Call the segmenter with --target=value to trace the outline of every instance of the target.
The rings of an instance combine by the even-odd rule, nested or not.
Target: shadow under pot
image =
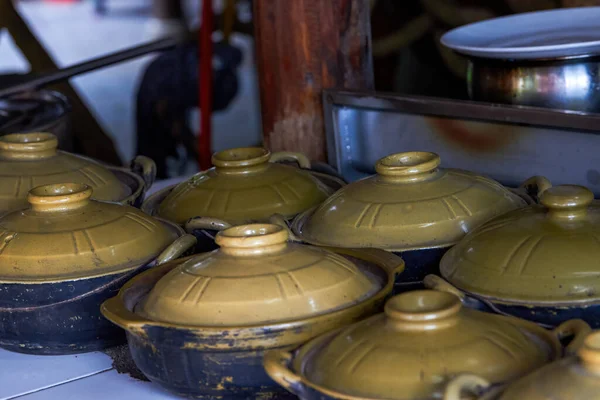
[[[121,343],[125,340],[124,332],[102,317],[99,304],[112,296],[130,278],[145,269],[178,257],[195,244],[195,237],[186,234],[176,225],[150,217],[133,207],[91,200],[92,188],[82,184],[66,183],[41,186],[31,190],[28,197],[30,208],[6,214],[0,218],[0,347],[17,352],[33,354],[66,354],[93,351]]]
[[[292,230],[297,239],[315,245],[354,248],[376,248],[393,252],[403,258],[406,264],[405,272],[399,277],[397,292],[422,287],[423,278],[429,273],[439,273],[439,262],[446,251],[464,237],[466,233],[498,215],[527,206],[525,186],[534,186],[543,191],[551,185],[545,178],[535,177],[526,182],[519,194],[490,179],[466,171],[439,168],[440,158],[437,154],[426,152],[408,152],[390,155],[379,160],[375,165],[376,175],[348,184],[318,206],[301,214],[293,221]]]
[[[25,133],[0,136],[0,213],[21,209],[27,207],[27,196],[29,191],[37,186],[70,182],[85,184],[94,189],[93,199],[140,206],[145,192],[154,182],[156,168],[154,162],[147,157],[139,156],[133,161],[131,170],[118,167],[108,167],[88,158],[62,151],[57,149],[58,142],[56,136],[50,133]]]
[[[380,311],[386,297],[391,293],[395,274],[401,272],[404,266],[400,258],[381,250],[347,250],[337,251],[288,242],[288,231],[276,225],[266,224],[251,224],[233,227],[218,233],[216,239],[220,249],[161,266],[143,273],[126,284],[116,297],[105,302],[101,308],[104,316],[127,331],[129,347],[136,365],[150,380],[179,395],[202,398],[251,399],[284,399],[292,396],[268,377],[262,366],[264,350],[293,348],[318,335],[356,321]]]
[[[187,232],[194,234],[198,240],[197,252],[213,250],[217,247],[213,241],[218,231],[239,224],[258,222],[267,222],[271,215],[280,214],[287,220],[325,200],[328,196],[344,185],[343,181],[332,175],[311,171],[312,165],[307,157],[299,153],[280,152],[272,154],[263,148],[235,148],[213,154],[212,161],[215,167],[197,174],[185,182],[168,187],[148,197],[141,208],[148,214],[158,216],[184,226]],[[300,168],[282,164],[292,162],[297,163]]]
[[[593,192],[582,186],[563,185],[554,187],[544,192],[541,197],[541,205],[536,205],[504,215],[482,226],[469,234],[446,254],[441,261],[441,274],[445,280],[438,277],[427,278],[428,287],[452,291],[463,298],[466,304],[499,313],[517,316],[551,327],[571,318],[581,318],[595,328],[600,327],[600,207],[593,200]]]
[[[444,400],[460,400],[464,394],[471,394],[471,399],[483,392],[479,400],[568,400],[577,399],[596,400],[600,399],[600,332],[597,331],[588,335],[575,355],[560,360],[547,365],[519,379],[503,388],[490,389],[490,383],[485,379],[477,375],[469,374],[464,374],[456,378],[449,384],[445,394]]]
[[[437,399],[441,397],[449,380],[459,373],[478,373],[492,384],[499,385],[513,380],[563,356],[564,350],[561,346],[560,339],[575,335],[567,351],[573,351],[590,330],[589,326],[580,320],[569,321],[553,331],[548,331],[528,321],[478,311],[463,307],[457,297],[449,293],[426,290],[416,290],[395,296],[386,303],[385,312],[330,333],[322,335],[291,352],[283,350],[270,351],[265,354],[264,365],[270,377],[303,400],[357,399],[366,400],[410,400]]]

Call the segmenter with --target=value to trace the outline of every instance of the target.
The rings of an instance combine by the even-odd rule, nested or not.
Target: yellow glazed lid
[[[299,159],[302,166],[311,165],[305,157],[295,153],[277,153],[273,154],[262,148],[236,148],[213,154],[212,161],[215,167],[196,175],[189,180],[178,185],[165,199],[158,208],[158,216],[183,225],[189,218],[201,216],[220,219],[233,225],[266,220],[273,214],[281,214],[288,219],[322,202],[332,191],[309,173],[301,169],[272,162],[280,158],[290,158]]]
[[[556,358],[561,350],[558,344],[545,339],[546,332],[534,324],[516,319],[463,308],[459,299],[454,295],[444,292],[423,290],[409,292],[390,298],[385,307],[385,312],[342,329],[337,332],[314,340],[303,347],[293,360],[293,368],[312,386],[320,387],[319,392],[335,393],[332,398],[398,399],[411,400],[439,398],[448,380],[456,374],[467,372],[475,372],[494,383],[508,381],[531,371]]]
[[[595,400],[600,400],[600,332],[594,332],[585,339],[583,346],[579,349],[577,357],[570,357],[548,365],[510,385],[499,400],[572,400],[576,399]]]
[[[524,200],[493,180],[464,171],[439,168],[440,159],[437,154],[425,152],[408,152],[390,155],[379,160],[376,165],[376,175],[350,184],[341,189],[314,210],[299,216],[294,222],[293,228],[296,234],[309,243],[328,246],[362,248],[371,247],[394,251],[399,251],[450,246],[456,243],[469,231],[494,217],[526,205]]]
[[[475,372],[495,383],[507,381],[537,368],[556,357],[559,350],[543,340],[544,331],[533,324],[515,319],[463,308],[459,299],[452,294],[434,291],[411,291],[390,299],[385,306],[385,312],[341,330],[327,339],[327,343],[319,348],[319,339],[304,347],[294,360],[294,370],[299,371],[312,384],[330,391],[359,398],[382,399],[426,399],[439,397],[448,379],[458,373]],[[311,359],[305,356],[313,351]]]
[[[218,233],[216,241],[220,249],[193,257],[161,278],[150,292],[136,308],[135,312],[151,320],[194,326],[246,326],[279,322],[318,315],[347,307],[360,302],[381,290],[380,284],[347,259],[328,250],[288,242],[288,231],[276,225],[266,224],[251,224],[232,227]]]
[[[175,240],[178,236],[157,220],[132,207],[91,200],[92,190],[88,185],[70,183],[40,186],[31,190],[28,196],[29,208],[12,212],[0,217],[0,282],[31,283],[44,283],[101,276],[125,271],[150,261]]]
[[[468,235],[444,256],[440,265],[442,275],[455,286],[466,291],[500,300],[548,303],[558,306],[560,302],[584,302],[599,298],[600,288],[600,207],[592,203],[593,195],[586,187],[565,185],[547,189],[540,198],[542,206],[533,206],[510,213],[491,221]]]
[[[29,191],[35,187],[43,185],[70,182],[86,184],[94,189],[94,199],[106,201],[119,201],[131,194],[131,189],[125,185],[110,171],[96,162],[83,157],[57,150],[58,141],[55,135],[48,133],[25,133],[0,136],[0,211],[8,211],[27,207],[27,196]]]

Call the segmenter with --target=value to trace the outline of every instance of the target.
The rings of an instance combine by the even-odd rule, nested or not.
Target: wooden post
[[[322,105],[322,88],[373,89],[373,75],[369,10],[369,0],[255,0],[254,10],[255,32],[262,112],[262,120],[265,144],[271,151],[301,151],[314,160],[327,161]]]

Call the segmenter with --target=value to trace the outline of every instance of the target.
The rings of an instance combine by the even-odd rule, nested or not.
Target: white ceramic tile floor
[[[111,370],[65,384],[55,386],[51,388],[17,398],[20,400],[51,400],[55,399],[66,400],[104,400],[108,399],[115,400],[123,399],[132,400],[173,400],[182,398],[166,392],[161,388],[152,383],[136,380],[125,374],[119,374],[115,370]]]
[[[0,400],[11,399],[69,382],[112,369],[112,359],[103,353],[91,353],[68,356],[37,356],[14,353],[0,349]]]

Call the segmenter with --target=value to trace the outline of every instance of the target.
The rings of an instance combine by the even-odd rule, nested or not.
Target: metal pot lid
[[[30,190],[41,185],[75,182],[88,185],[94,189],[94,199],[109,201],[119,201],[131,194],[131,189],[120,181],[112,172],[94,161],[72,154],[57,150],[58,141],[55,135],[48,133],[26,133],[0,136],[0,210],[13,210],[27,207],[27,195]]]
[[[600,279],[600,207],[593,204],[593,193],[583,186],[563,185],[547,189],[540,198],[542,206],[533,206],[507,214],[489,222],[468,235],[444,256],[440,265],[442,275],[455,286],[466,291],[500,300],[554,304],[590,301],[599,297]]]
[[[600,332],[594,332],[587,336],[576,357],[571,357],[552,363],[517,381],[509,386],[499,400],[568,400],[577,399],[596,400],[600,399]]]
[[[42,283],[101,276],[126,271],[150,261],[177,238],[177,234],[155,219],[132,207],[91,200],[92,188],[84,184],[67,183],[41,186],[31,190],[28,196],[29,208],[0,216],[0,282],[31,283]]]
[[[302,347],[293,361],[293,369],[312,385],[327,391],[355,398],[384,399],[428,399],[440,397],[449,378],[459,373],[475,372],[494,383],[504,382],[523,375],[556,358],[560,353],[559,340],[550,340],[545,331],[532,323],[516,319],[464,308],[456,296],[443,292],[420,290],[405,293],[392,298],[385,304],[385,312],[342,329],[335,334],[318,338]]]
[[[273,162],[279,159],[296,159],[301,165],[310,167],[310,161],[305,157],[296,153],[271,153],[262,148],[236,148],[213,154],[212,161],[215,167],[196,175],[189,180],[178,185],[159,206],[157,215],[182,225],[190,218],[199,216],[217,218],[234,225],[256,221],[264,221],[274,213],[290,218],[320,203],[331,194],[331,190],[308,172],[298,168]]]
[[[299,216],[294,222],[293,229],[302,239],[314,244],[341,247],[372,247],[395,251],[400,251],[450,246],[459,241],[466,233],[490,219],[512,210],[527,206],[524,200],[493,180],[464,171],[438,168],[441,159],[437,154],[426,152],[407,152],[390,155],[379,160],[375,166],[377,174],[346,186],[334,194],[314,210]]]
[[[151,320],[194,326],[252,326],[316,316],[354,305],[374,295],[381,290],[381,282],[370,276],[349,260],[329,250],[288,242],[288,231],[276,225],[266,224],[250,224],[229,228],[218,233],[216,241],[220,249],[193,257],[161,278],[150,292],[136,307],[135,312]]]

